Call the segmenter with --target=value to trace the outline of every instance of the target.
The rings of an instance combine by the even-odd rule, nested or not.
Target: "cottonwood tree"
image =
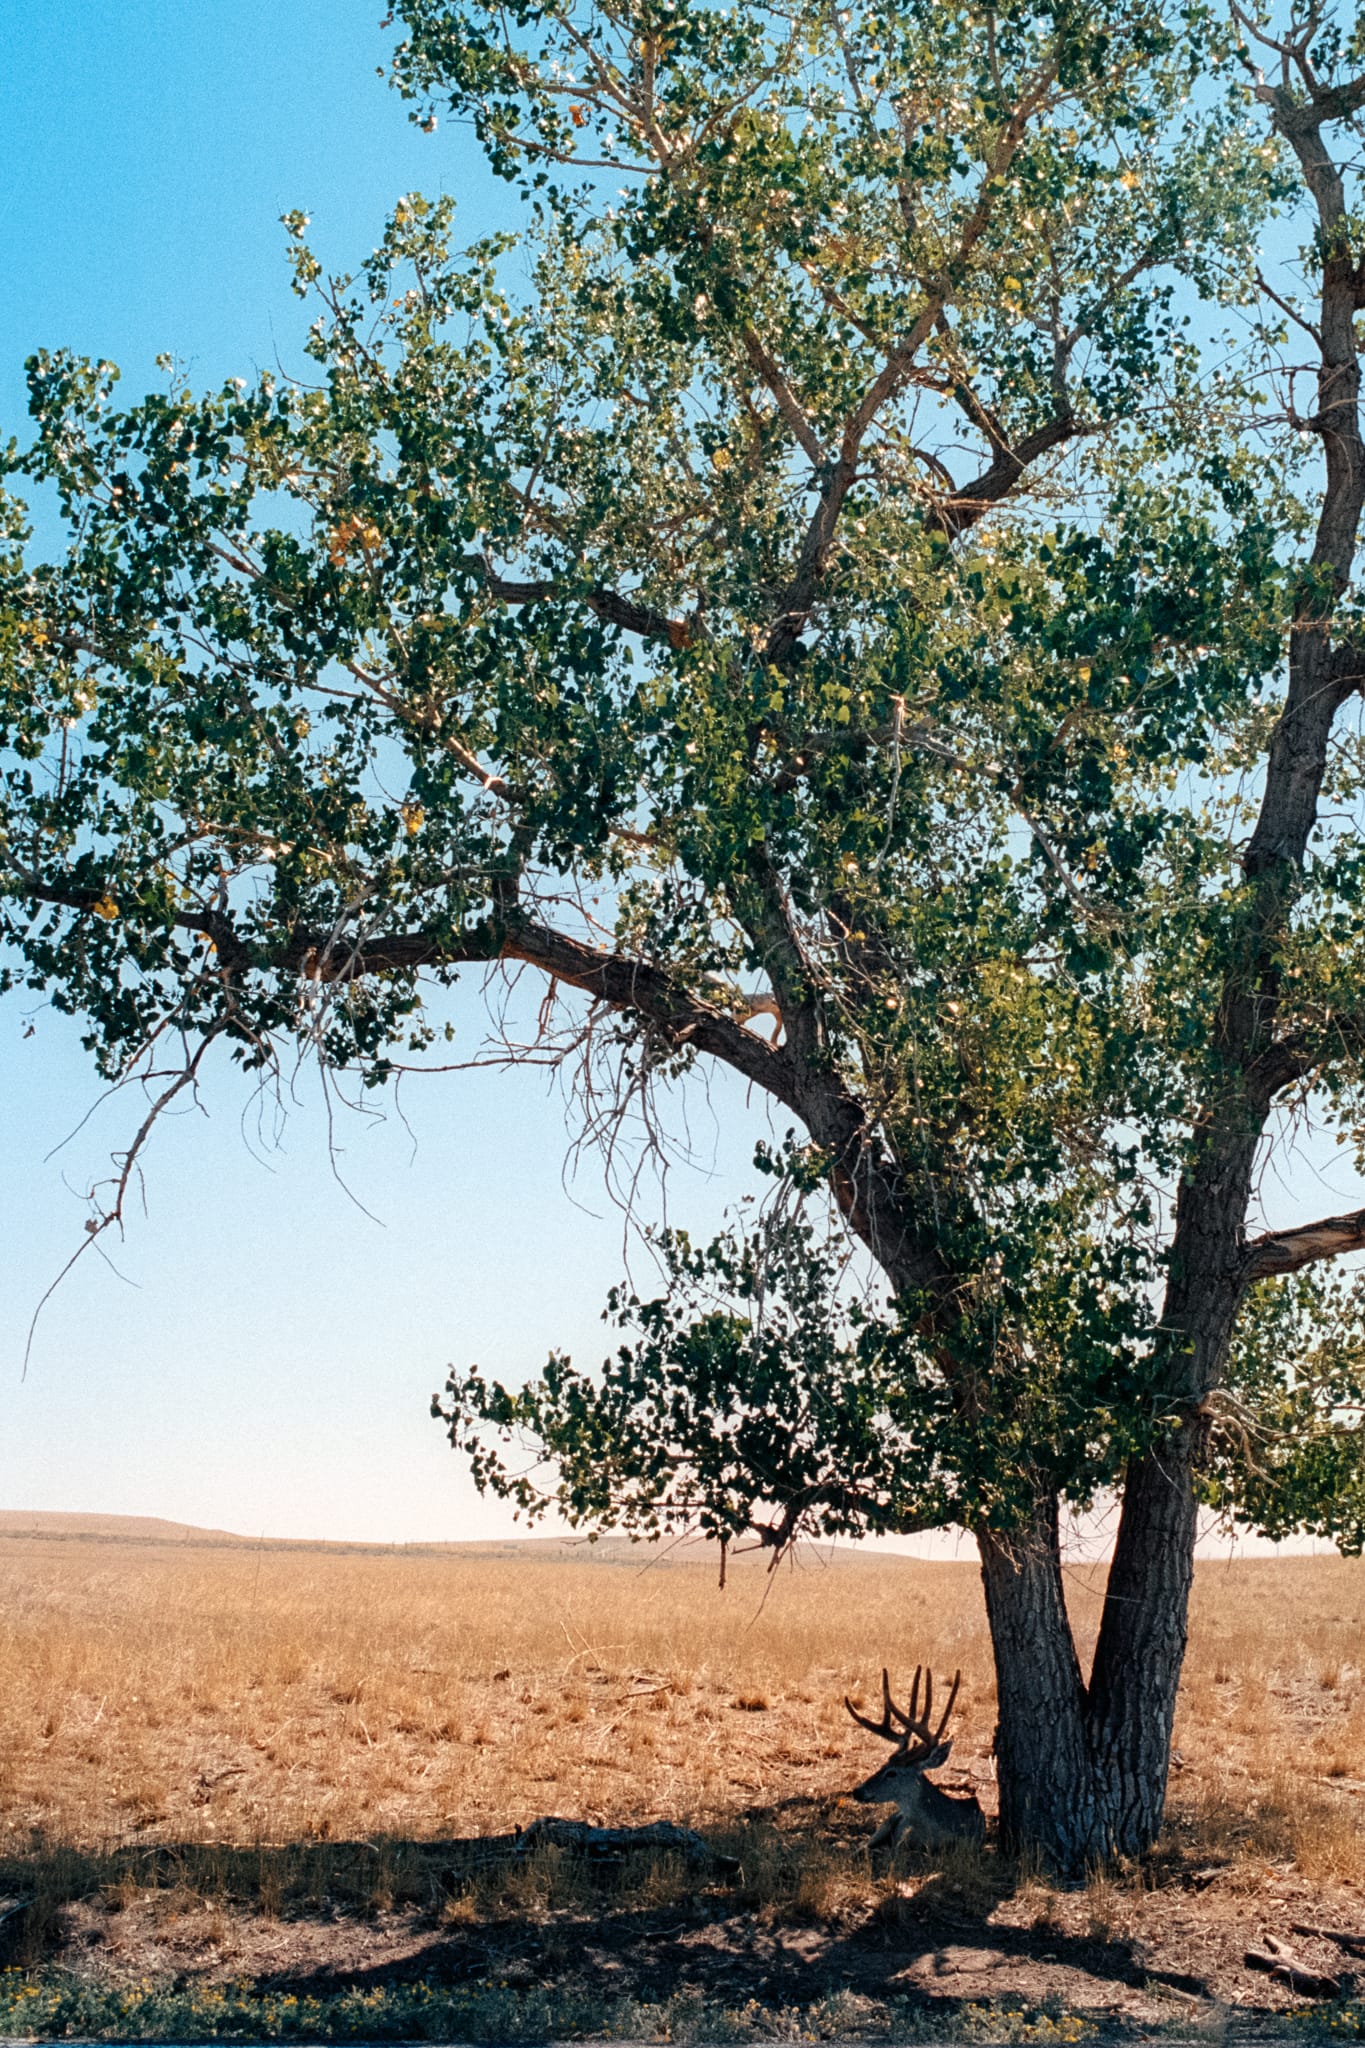
[[[3,591],[4,897],[12,976],[81,1018],[102,1073],[147,1085],[148,1113],[90,1227],[111,1226],[158,1107],[201,1082],[214,1046],[267,1079],[298,1046],[370,1085],[440,1054],[440,990],[468,970],[543,976],[538,1056],[575,1061],[586,1129],[645,1105],[666,1122],[686,1070],[716,1062],[747,1085],[782,1198],[763,1224],[704,1249],[672,1237],[657,1299],[617,1298],[626,1338],[602,1377],[560,1361],[519,1394],[457,1372],[441,1407],[486,1484],[636,1529],[696,1521],[724,1538],[966,1525],[979,1546],[998,1677],[1001,1834],[1066,1868],[1150,1846],[1160,1825],[1199,1500],[1360,1541],[1359,1358],[1355,1296],[1318,1269],[1365,1243],[1365,1212],[1268,1231],[1254,1209],[1258,1169],[1301,1117],[1357,1144],[1361,1130],[1360,625],[1352,577],[1365,479],[1356,348],[1365,248],[1350,188],[1365,86],[1356,27],[1299,11],[1276,26],[1173,0],[858,0],[848,7],[760,0],[403,0],[393,77],[426,127],[453,109],[524,205],[525,232],[452,253],[452,207],[408,197],[355,277],[327,273],[290,216],[297,288],[317,299],[309,375],[117,404],[110,366],[46,355],[31,364],[33,438],[10,472],[56,495],[70,534],[59,560],[25,561],[21,506],[11,499]],[[1108,1487],[1122,1505],[1093,1667],[1083,1675],[1064,1608],[1058,1512]],[[851,1296],[809,1210],[822,1189],[881,1289]],[[527,1433],[555,1462],[527,1474],[498,1432]]]

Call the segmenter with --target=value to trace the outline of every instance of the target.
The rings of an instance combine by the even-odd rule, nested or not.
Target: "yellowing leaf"
[[[376,552],[382,543],[382,535],[376,524],[355,513],[342,521],[328,537],[328,555],[335,566],[342,566],[352,548],[358,545],[367,555]]]
[[[118,904],[106,893],[92,905],[93,913],[105,921],[114,921],[120,916]]]

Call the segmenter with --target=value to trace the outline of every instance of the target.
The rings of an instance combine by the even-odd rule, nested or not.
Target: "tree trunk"
[[[1186,1643],[1196,1524],[1193,1482],[1198,1432],[1192,1429],[1173,1446],[1134,1461],[1129,1471],[1090,1685],[1084,1685],[1065,1607],[1056,1501],[1040,1501],[1033,1524],[1022,1536],[978,1533],[999,1700],[996,1750],[1002,1848],[1037,1855],[1060,1875],[1076,1876],[1117,1856],[1140,1857],[1155,1844],[1163,1818],[1175,1705]]]
[[[996,1754],[1002,1847],[1011,1853],[1036,1853],[1063,1875],[1081,1871],[1107,1854],[1106,1822],[1086,1732],[1086,1693],[1064,1603],[1056,1498],[1038,1502],[1032,1526],[1020,1533],[977,1532],[986,1604],[995,1660],[998,1700]]]
[[[1133,1461],[1126,1478],[1118,1536],[1109,1575],[1089,1691],[1088,1718],[1093,1765],[1105,1785],[1114,1853],[1131,1856],[1143,1855],[1155,1842],[1163,1819],[1175,1706],[1186,1647],[1197,1521],[1193,1475],[1202,1431],[1190,1426],[1172,1443]]]

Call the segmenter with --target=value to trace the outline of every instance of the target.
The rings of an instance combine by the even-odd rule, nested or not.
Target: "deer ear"
[[[921,1768],[925,1770],[939,1769],[947,1760],[951,1752],[953,1745],[952,1738],[939,1743],[925,1760]]]

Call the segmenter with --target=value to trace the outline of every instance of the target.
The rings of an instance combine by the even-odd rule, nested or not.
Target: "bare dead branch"
[[[1365,1248],[1365,1208],[1282,1231],[1264,1233],[1246,1247],[1245,1270],[1248,1281],[1296,1272],[1309,1265]]]

